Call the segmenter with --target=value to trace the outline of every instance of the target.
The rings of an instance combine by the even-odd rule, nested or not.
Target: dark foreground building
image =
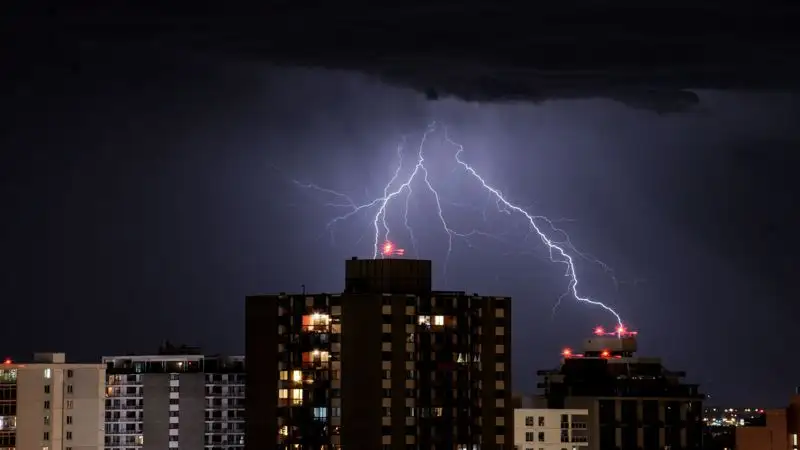
[[[703,437],[703,394],[699,393],[697,385],[683,383],[684,372],[668,371],[662,364],[660,358],[637,357],[636,334],[620,329],[611,334],[597,329],[595,337],[587,340],[582,353],[575,353],[568,349],[564,351],[564,358],[560,368],[552,371],[538,371],[542,381],[538,387],[545,389],[541,401],[549,408],[588,409],[590,418],[588,426],[590,438],[590,450],[636,450],[640,449],[701,450]]]
[[[253,450],[275,449],[354,450],[499,450],[512,448],[513,424],[511,401],[511,307],[509,298],[468,295],[463,292],[431,291],[431,261],[397,259],[353,260],[346,261],[345,291],[340,294],[288,294],[251,296],[246,299],[247,414],[246,448]]]

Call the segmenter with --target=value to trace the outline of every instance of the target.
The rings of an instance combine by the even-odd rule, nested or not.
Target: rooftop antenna
[[[302,294],[303,295],[305,296],[306,292],[306,286],[305,284],[301,284]]]

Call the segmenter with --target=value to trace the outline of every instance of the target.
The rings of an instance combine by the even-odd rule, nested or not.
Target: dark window
[[[616,420],[615,417],[615,400],[599,400],[599,412],[598,416],[600,425],[614,425]]]
[[[652,400],[643,400],[643,422],[648,425],[652,424],[655,425],[659,420],[659,405],[658,401]]]
[[[613,449],[617,448],[616,441],[616,428],[612,425],[600,425],[599,442],[599,449]]]
[[[673,448],[678,448],[681,444],[681,428],[677,427],[673,427],[667,426],[665,429],[665,442],[666,446]]]
[[[621,443],[623,449],[634,449],[638,448],[637,444],[638,434],[638,428],[631,426],[625,426],[621,428]]]
[[[681,406],[681,402],[674,401],[670,401],[665,403],[665,426],[680,426],[681,421],[680,414]]]
[[[643,429],[643,448],[649,449],[652,448],[659,448],[659,438],[660,428],[653,426],[648,426]]]
[[[633,400],[621,400],[621,406],[620,410],[621,422],[629,426],[635,426],[637,422],[637,401]]]

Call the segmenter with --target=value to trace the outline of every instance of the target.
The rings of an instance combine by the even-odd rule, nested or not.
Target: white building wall
[[[584,409],[531,409],[523,408],[514,410],[514,450],[588,450],[589,442],[583,442],[562,442],[562,415],[567,415],[569,425],[567,435],[571,441],[573,436],[572,426],[581,426],[579,434],[586,435],[586,424],[589,411]],[[573,421],[573,416],[582,416],[580,419]]]

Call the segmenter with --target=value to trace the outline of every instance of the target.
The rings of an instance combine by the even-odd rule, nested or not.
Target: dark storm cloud
[[[495,2],[474,0],[465,2],[433,1],[422,4],[388,5],[353,1],[298,3],[269,2],[269,6],[247,11],[219,4],[187,11],[162,5],[155,9],[107,5],[88,13],[64,7],[44,13],[29,11],[16,24],[36,39],[60,30],[83,39],[171,41],[199,49],[248,56],[258,60],[295,65],[356,70],[423,92],[432,100],[450,96],[474,102],[499,101],[541,102],[552,99],[605,98],[661,113],[689,112],[699,104],[695,89],[753,89],[797,87],[800,72],[794,56],[800,52],[795,26],[800,16],[800,6],[783,2],[764,7],[750,7],[743,3],[678,1],[566,2]]]

